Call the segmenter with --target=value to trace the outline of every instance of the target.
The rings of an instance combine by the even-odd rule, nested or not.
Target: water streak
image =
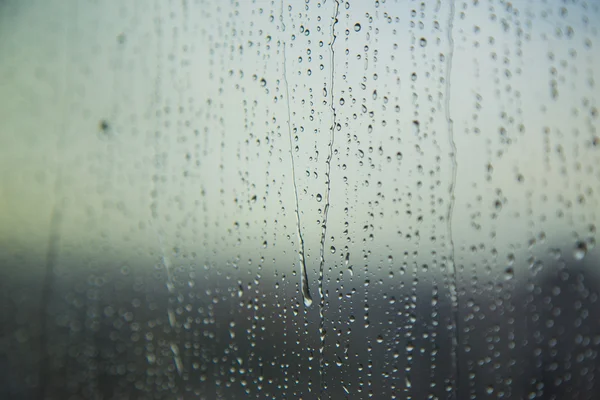
[[[290,104],[289,95],[289,90],[287,78],[287,70],[286,66],[287,62],[286,53],[286,43],[283,41],[283,71],[287,108],[287,119],[290,157],[292,173],[292,179],[295,201],[295,210],[297,233],[299,248],[298,252],[300,267],[301,290],[305,307],[310,307],[313,301],[310,292],[308,284],[308,278],[305,257],[305,247],[301,227],[301,223],[299,211],[299,202],[294,159],[293,153],[294,149],[292,137]],[[283,23],[283,15],[281,15],[282,23],[282,30],[285,31],[285,26]]]
[[[331,27],[331,40],[329,45],[330,51],[330,69],[331,73],[330,78],[330,106],[332,113],[332,121],[330,130],[329,149],[326,162],[326,170],[325,174],[326,180],[325,207],[324,205],[322,228],[320,244],[320,257],[318,282],[319,300],[319,334],[320,338],[319,361],[320,393],[323,393],[324,368],[325,328],[324,330],[325,317],[324,313],[325,299],[325,295],[323,290],[325,255],[325,246],[328,214],[330,206],[331,180],[331,164],[332,160],[336,126],[336,112],[334,104],[335,53],[334,45],[336,40],[335,26],[338,22],[339,6],[339,0],[336,0]]]
[[[459,399],[459,390],[458,392],[459,380],[458,348],[459,340],[459,309],[457,285],[458,285],[458,275],[455,263],[455,251],[452,228],[452,218],[455,199],[455,192],[457,168],[456,147],[454,139],[453,125],[453,121],[450,115],[450,100],[451,86],[450,81],[451,77],[454,48],[453,29],[453,24],[455,12],[455,7],[454,0],[450,1],[450,11],[448,21],[448,26],[447,37],[449,46],[445,82],[445,110],[450,150],[450,155],[452,166],[452,176],[449,188],[450,199],[446,217],[447,221],[447,235],[450,246],[450,253],[448,259],[448,268],[450,276],[450,291],[452,311],[452,318],[451,327],[452,331],[451,356],[452,367],[455,372],[455,383],[453,389],[454,398]]]

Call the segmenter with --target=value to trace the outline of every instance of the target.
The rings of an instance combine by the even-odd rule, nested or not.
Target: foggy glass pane
[[[597,248],[600,182],[599,89],[600,72],[599,1],[403,0],[217,1],[0,0],[0,399],[385,399],[466,399],[471,398],[600,399],[600,254]]]

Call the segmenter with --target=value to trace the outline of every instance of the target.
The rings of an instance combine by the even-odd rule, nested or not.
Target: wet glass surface
[[[0,344],[0,399],[125,399],[344,398],[453,399],[484,398],[599,399],[600,349],[598,222],[600,183],[599,89],[600,4],[596,1],[256,1],[147,1],[0,0]]]

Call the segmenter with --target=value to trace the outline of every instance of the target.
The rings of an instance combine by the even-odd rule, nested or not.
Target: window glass
[[[18,399],[440,398],[596,398],[600,390],[597,220],[600,207],[599,50],[600,4],[596,1],[396,1],[392,0],[222,1],[214,0],[148,1],[4,0],[0,6],[0,398]]]

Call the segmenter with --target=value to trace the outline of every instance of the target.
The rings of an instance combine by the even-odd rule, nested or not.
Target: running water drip
[[[290,109],[289,90],[287,78],[287,70],[286,66],[287,62],[286,53],[286,43],[284,40],[283,45],[283,70],[287,108],[287,119],[289,143],[290,147],[289,148],[291,164],[293,185],[295,200],[295,213],[296,219],[297,235],[299,246],[298,253],[301,272],[300,272],[301,290],[305,307],[310,307],[313,303],[308,284],[308,280],[305,256],[305,248],[304,241],[301,229],[301,224],[299,212],[299,206],[298,191],[296,181],[295,163],[293,153],[293,144],[291,126],[291,116]],[[283,1],[281,18],[282,26],[282,31],[285,32],[285,25],[283,22]]]
[[[155,231],[158,239],[162,258],[162,263],[167,276],[166,285],[170,299],[176,296],[175,286],[172,275],[172,264],[165,251],[163,236],[156,227],[152,220],[150,222]],[[173,356],[173,360],[177,371],[180,376],[183,372],[183,364],[177,343],[171,340],[170,346]],[[167,308],[167,313],[169,324],[172,329],[175,329],[177,324],[175,313],[170,303]]]
[[[176,293],[175,287],[172,275],[172,267],[170,259],[168,258],[164,243],[164,234],[159,225],[159,219],[158,215],[159,205],[159,189],[158,179],[153,179],[151,186],[150,216],[149,224],[153,229],[157,238],[161,254],[161,262],[164,268],[166,275],[166,285],[168,293],[167,315],[170,327],[175,331],[177,324],[175,313],[170,303],[171,299],[175,297]],[[160,150],[160,145],[158,131],[154,136],[154,170],[157,177],[165,165],[165,159],[159,158]],[[172,339],[169,344],[173,355],[173,360],[177,371],[180,376],[183,374],[183,364],[177,343]],[[155,107],[159,106],[161,98],[160,93],[160,79],[162,71],[162,63],[159,62],[157,78],[155,82],[153,103]],[[160,119],[157,113],[157,126],[160,126]],[[159,58],[161,54],[159,50]]]
[[[330,81],[331,79],[330,96],[330,105],[332,113],[332,121],[330,131],[329,150],[326,162],[326,189],[321,238],[320,245],[320,259],[318,283],[319,299],[319,316],[320,320],[319,327],[320,344],[319,353],[319,363],[320,393],[323,393],[324,369],[324,363],[325,333],[324,324],[325,320],[324,313],[325,297],[323,289],[325,254],[325,246],[328,214],[330,205],[331,179],[331,163],[333,156],[333,152],[336,124],[336,112],[334,104],[334,93],[335,61],[334,46],[336,38],[335,27],[338,21],[339,7],[339,0],[336,0],[333,18],[331,28],[330,55],[331,72]]]
[[[458,279],[457,272],[454,260],[455,255],[454,244],[452,233],[452,217],[455,199],[455,192],[457,168],[456,153],[456,146],[454,141],[453,122],[450,116],[450,99],[451,87],[450,82],[454,49],[453,30],[453,23],[455,12],[455,7],[454,0],[450,1],[450,11],[448,21],[448,30],[447,37],[449,45],[445,83],[445,110],[450,148],[450,154],[452,166],[452,176],[449,188],[450,199],[447,214],[447,235],[450,246],[450,252],[448,260],[448,266],[450,277],[449,281],[452,311],[452,317],[451,328],[453,332],[452,339],[451,360],[456,376],[453,392],[455,400],[459,398],[459,394],[458,390],[459,380],[458,350],[459,338],[459,308],[457,287]]]

